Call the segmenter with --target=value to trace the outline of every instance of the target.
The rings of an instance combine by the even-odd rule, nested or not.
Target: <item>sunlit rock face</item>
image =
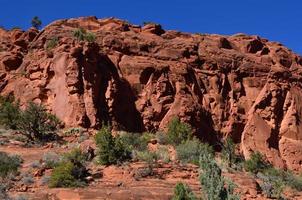
[[[115,130],[123,130],[136,132],[165,130],[169,121],[175,116],[192,125],[195,135],[205,141],[216,144],[221,138],[231,136],[240,146],[245,157],[249,157],[252,152],[259,151],[275,166],[298,170],[302,169],[302,58],[280,44],[257,37],[240,34],[230,36],[190,34],[163,30],[161,26],[156,24],[148,24],[142,27],[130,24],[117,18],[99,19],[92,17],[82,18],[55,21],[40,32],[34,29],[7,31],[0,29],[0,91],[2,95],[13,94],[24,107],[28,101],[40,102],[60,118],[68,126],[79,126],[97,128],[104,122],[110,123]],[[94,43],[79,41],[73,35],[73,31],[80,27],[97,35]],[[57,44],[49,49],[48,42],[56,38]]]

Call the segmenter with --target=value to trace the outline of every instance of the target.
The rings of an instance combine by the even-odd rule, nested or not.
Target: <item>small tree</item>
[[[15,100],[13,96],[9,96],[3,97],[0,96],[0,124],[4,125],[6,128],[15,129],[13,130],[17,129],[18,122],[20,118],[20,114],[21,112],[19,108],[19,102]]]
[[[42,25],[42,21],[40,20],[38,16],[37,16],[33,17],[33,18],[31,22],[31,24],[34,28],[39,29],[40,29]]]
[[[181,183],[177,183],[177,185],[175,187],[174,191],[174,195],[172,199],[173,200],[197,200],[196,196],[194,194],[189,187],[185,184]]]
[[[28,139],[32,141],[36,140],[41,141],[45,141],[55,139],[54,136],[56,135],[55,132],[58,128],[60,124],[60,122],[58,118],[54,115],[47,112],[45,108],[41,105],[36,104],[32,102],[31,101],[25,111],[22,112],[21,115],[20,119],[18,123],[18,127],[21,131]]]
[[[227,138],[224,143],[223,145],[222,154],[222,159],[226,162],[228,167],[232,167],[233,163],[235,163],[236,159],[235,149],[235,145],[232,139],[231,138]]]
[[[169,143],[176,145],[180,144],[186,141],[187,140],[192,138],[192,131],[190,125],[186,123],[181,122],[179,119],[180,118],[174,117],[170,122],[168,126],[168,137]]]
[[[217,164],[213,155],[211,154],[204,154],[200,156],[200,166],[201,170],[200,177],[200,182],[202,186],[206,199],[215,200],[237,200],[241,199],[235,194],[234,193],[234,187],[235,187],[233,183],[229,181],[226,181],[222,175],[222,172],[220,168]]]

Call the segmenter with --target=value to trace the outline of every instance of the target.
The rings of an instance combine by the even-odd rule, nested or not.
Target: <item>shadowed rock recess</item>
[[[16,30],[7,31],[0,29],[0,91],[2,95],[13,94],[24,105],[29,101],[41,103],[60,118],[68,126],[78,126],[98,128],[103,121],[111,123],[114,129],[138,132],[164,130],[173,116],[177,116],[183,121],[192,125],[194,132],[200,139],[215,144],[219,139],[229,136],[242,145],[241,149],[245,157],[249,157],[252,151],[259,151],[266,156],[269,161],[278,167],[286,167],[293,170],[302,170],[302,58],[281,44],[257,37],[240,34],[231,36],[192,34],[163,30],[160,25],[150,23],[142,27],[114,18],[100,19],[93,17],[55,21],[40,32],[34,29],[26,31]],[[96,34],[96,43],[91,43],[80,41],[73,37],[73,31],[80,27]],[[57,37],[58,44],[53,48],[47,48],[47,42]]]

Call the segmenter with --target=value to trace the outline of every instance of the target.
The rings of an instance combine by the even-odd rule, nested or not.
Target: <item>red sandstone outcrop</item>
[[[153,131],[165,128],[170,119],[176,115],[192,125],[197,136],[204,140],[214,143],[222,137],[230,136],[241,145],[242,153],[247,157],[254,151],[259,151],[265,155],[269,161],[280,167],[285,167],[302,171],[302,58],[280,44],[257,37],[240,34],[230,36],[190,34],[173,31],[165,31],[158,25],[152,23],[141,27],[113,18],[106,19],[84,18],[55,21],[40,32],[34,29],[26,31],[17,30],[9,31],[0,30],[0,94],[14,94],[24,106],[28,101],[35,101],[43,104],[69,126],[98,127],[102,121],[110,122],[114,128],[130,131]],[[95,43],[80,42],[72,36],[72,32],[80,27],[92,32],[98,37]],[[46,42],[56,37],[60,41],[54,49],[46,49]]]

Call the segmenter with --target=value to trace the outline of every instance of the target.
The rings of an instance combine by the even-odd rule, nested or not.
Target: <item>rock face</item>
[[[18,30],[8,31],[0,30],[0,94],[14,94],[24,107],[29,100],[43,104],[63,121],[66,126],[78,126],[98,128],[103,121],[110,122],[115,129],[138,132],[165,129],[170,119],[177,115],[182,121],[190,123],[199,138],[214,144],[223,137],[231,137],[239,144],[245,157],[249,157],[252,151],[260,151],[270,162],[279,167],[285,167],[295,170],[302,170],[302,58],[280,44],[257,37],[240,34],[231,36],[188,34],[174,31],[165,31],[157,24],[148,24],[143,27],[133,25],[115,18],[104,19],[84,18],[55,21],[40,32],[32,28],[25,32]],[[80,27],[94,33],[97,39],[95,43],[81,42],[72,36],[73,31]],[[49,48],[47,44],[56,37],[58,42],[55,47]]]

